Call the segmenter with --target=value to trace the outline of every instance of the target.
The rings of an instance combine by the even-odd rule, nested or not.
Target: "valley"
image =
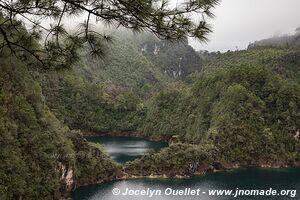
[[[87,56],[68,69],[42,69],[31,60],[15,60],[14,57],[1,54],[0,95],[0,128],[1,140],[0,153],[1,159],[0,174],[1,180],[0,199],[47,199],[80,198],[97,199],[101,194],[108,200],[111,188],[125,184],[120,188],[157,185],[163,188],[172,186],[173,178],[192,178],[188,180],[175,180],[178,184],[204,187],[208,182],[213,181],[212,187],[222,188],[228,179],[233,180],[240,176],[260,176],[262,172],[275,179],[258,178],[255,182],[242,182],[241,187],[253,186],[260,181],[264,187],[287,176],[287,181],[283,182],[279,189],[290,183],[296,184],[291,188],[299,190],[299,182],[296,178],[300,164],[300,140],[297,134],[300,128],[300,87],[299,83],[300,51],[297,47],[252,47],[247,50],[218,53],[197,52],[188,43],[188,39],[178,42],[164,41],[150,34],[135,35],[126,31],[112,34],[115,38],[115,42],[106,48],[108,54],[103,58],[93,58]],[[271,171],[261,169],[231,172],[226,170],[253,168],[290,168]],[[106,142],[91,138],[105,133],[109,133]],[[171,178],[167,180],[130,179],[139,177]],[[135,138],[127,138],[119,139],[123,136],[134,136]],[[106,148],[105,143],[112,146]],[[126,155],[118,155],[120,151]]]

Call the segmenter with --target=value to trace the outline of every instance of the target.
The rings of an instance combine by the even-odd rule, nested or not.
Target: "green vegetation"
[[[84,140],[80,132],[71,131],[66,125],[73,129],[80,129],[87,131],[105,132],[110,131],[136,131],[142,126],[147,110],[145,99],[149,98],[154,93],[171,83],[175,82],[174,78],[163,73],[160,67],[154,64],[142,54],[139,43],[133,41],[133,36],[129,35],[127,39],[122,39],[116,34],[118,41],[108,48],[108,56],[103,60],[91,61],[90,57],[80,63],[72,69],[56,71],[46,69],[36,68],[37,64],[34,60],[28,58],[26,53],[22,52],[25,61],[14,60],[8,49],[3,50],[1,56],[1,114],[0,118],[1,130],[1,160],[0,173],[1,179],[0,190],[0,199],[38,199],[57,199],[71,189],[82,184],[112,180],[119,174],[120,168],[97,146],[91,145]],[[132,38],[129,42],[124,42],[129,38]]]
[[[202,62],[203,62],[201,58],[189,44],[187,39],[179,41],[172,41],[160,40],[156,38],[150,34],[144,34],[139,36],[137,39],[142,52],[148,59],[158,67],[159,67],[160,71],[169,76],[173,78],[184,79],[193,72],[197,70],[201,71]]]
[[[142,48],[138,41],[136,41],[137,36],[124,30],[122,31],[111,33],[113,39],[113,43],[106,47],[106,55],[103,59],[88,57],[84,58],[79,64],[74,67],[74,70],[80,75],[85,77],[90,82],[97,84],[106,83],[134,92],[134,94],[140,97],[150,97],[152,93],[157,91],[165,86],[165,85],[174,81],[160,70],[160,64],[155,63],[150,59],[143,55]],[[151,40],[156,40],[152,35]],[[141,43],[143,40],[141,37]]]
[[[202,61],[200,57],[192,47],[188,45],[188,41],[184,40],[179,42],[172,42],[158,39],[153,34],[140,34],[136,35],[124,30],[112,32],[111,34],[113,38],[113,43],[106,48],[106,56],[102,59],[94,59],[91,57],[84,58],[74,69],[79,75],[83,76],[90,82],[97,84],[105,82],[130,90],[136,95],[142,98],[149,98],[152,94],[169,85],[186,77],[196,70],[200,70],[202,65]]]
[[[89,55],[100,57],[104,55],[107,42],[111,42],[111,37],[94,29],[95,22],[101,21],[102,25],[109,25],[115,28],[123,27],[135,32],[139,32],[147,30],[164,39],[178,41],[189,37],[193,37],[201,41],[207,41],[207,35],[211,32],[211,28],[206,20],[214,16],[211,10],[219,3],[219,0],[208,0],[204,1],[192,0],[180,3],[175,7],[169,6],[170,0],[165,0],[160,2],[145,0],[139,0],[125,1],[121,0],[103,1],[98,1],[88,0],[84,2],[80,1],[76,2],[68,0],[45,0],[41,2],[34,0],[8,2],[5,0],[0,0],[0,39],[1,43],[0,50],[7,49],[16,57],[20,59],[24,59],[23,54],[26,53],[31,57],[37,60],[43,67],[60,69],[65,68],[69,68],[80,60],[81,52],[82,48]],[[70,29],[62,23],[72,18],[83,21],[78,23],[75,19],[72,24],[78,27]],[[32,45],[32,41],[42,41],[42,45],[36,46]],[[194,14],[201,14],[196,21],[189,16]],[[79,19],[81,15],[85,19]],[[24,30],[29,34],[23,34]],[[45,17],[50,20],[44,21]]]
[[[142,1],[92,1],[78,2],[66,0],[44,1],[29,0],[25,1],[10,1],[0,0],[0,65],[1,69],[0,80],[0,185],[0,199],[59,199],[73,188],[82,184],[100,182],[116,179],[121,168],[113,161],[97,146],[91,145],[85,140],[80,132],[72,131],[66,127],[97,131],[136,130],[141,126],[146,112],[143,100],[151,97],[153,93],[172,82],[171,78],[162,72],[163,67],[158,67],[139,51],[140,47],[121,41],[108,47],[111,37],[94,30],[90,22],[91,17],[106,23],[124,27],[135,31],[148,30],[160,37],[176,41],[184,40],[188,53],[183,52],[187,61],[189,52],[195,53],[186,43],[186,37],[191,36],[203,41],[211,30],[205,19],[213,16],[211,9],[217,4],[218,0],[199,1],[195,0],[182,4],[176,9],[167,7],[168,2],[164,1],[158,7],[156,2]],[[68,31],[62,23],[66,17],[87,15],[87,19],[80,25],[79,30]],[[107,59],[98,63],[90,60],[95,56],[102,56],[107,48],[109,52]],[[202,13],[202,19],[194,21],[187,14]],[[73,71],[50,71],[54,69],[69,69],[76,64],[78,68]],[[99,71],[95,70],[99,63],[103,68]],[[84,55],[86,59],[79,63],[80,57]],[[171,62],[163,65],[167,67]]]
[[[1,57],[0,62],[1,69],[0,78],[0,154],[1,161],[0,170],[0,199],[57,199],[68,191],[75,185],[88,182],[95,180],[100,181],[104,181],[116,176],[118,171],[118,166],[106,155],[94,147],[89,145],[78,133],[70,131],[69,129],[60,123],[46,105],[42,95],[42,90],[38,82],[34,81],[30,74],[28,69],[25,64],[10,57],[7,58]]]
[[[131,91],[127,91],[122,88],[109,83],[94,84],[88,81],[83,77],[71,71],[57,73],[56,71],[52,73],[48,72],[39,74],[39,78],[48,105],[57,117],[71,128],[80,129],[87,131],[95,131],[99,132],[118,131],[122,130],[125,131],[136,130],[145,111],[142,102]]]
[[[177,87],[184,84],[177,78],[164,73],[166,63],[153,62],[158,57],[169,49],[169,54],[180,56],[196,56],[195,51],[190,50],[191,47],[185,44],[184,48],[178,51],[183,46],[178,44],[174,44],[170,47],[160,51],[157,55],[145,55],[140,44],[149,42],[153,40],[160,44],[158,40],[148,35],[140,35],[137,41],[132,33],[123,31],[119,33],[114,33],[115,37],[114,43],[107,50],[107,56],[102,60],[88,57],[84,59],[76,66],[72,69],[56,72],[58,71],[41,70],[38,72],[33,72],[40,83],[48,106],[57,117],[71,128],[97,132],[128,131],[135,131],[140,129],[147,110],[147,100],[160,90],[167,87]],[[192,68],[191,63],[182,63],[183,68]],[[176,65],[179,59],[175,60],[170,59],[170,66]],[[124,34],[121,38],[120,34]]]
[[[192,175],[198,172],[202,172],[204,170],[210,170],[210,164],[213,164],[213,149],[208,146],[203,146],[191,145],[178,143],[176,144],[170,145],[170,147],[162,149],[160,152],[156,153],[151,152],[139,159],[132,161],[126,163],[124,167],[124,171],[132,175],[142,176],[159,175],[165,175],[169,177],[182,176],[187,176]]]
[[[53,196],[57,196],[60,186],[59,174],[55,170],[58,161],[52,157],[56,154],[67,154],[72,153],[72,148],[71,143],[67,141],[64,135],[66,132],[54,116],[42,102],[41,89],[38,84],[30,79],[24,66],[12,59],[4,59],[1,57],[1,72],[0,76],[1,90],[1,121],[0,131],[1,135],[1,157],[0,174],[1,178],[0,191],[0,195],[1,199],[18,199],[22,197],[29,199],[40,198],[49,199]],[[71,165],[75,161],[71,159],[61,160],[67,165]]]
[[[190,175],[233,166],[260,166],[264,165],[271,166],[299,166],[300,158],[300,138],[295,138],[300,125],[300,85],[290,80],[286,80],[272,71],[272,66],[265,67],[258,64],[240,65],[236,66],[224,63],[224,67],[214,68],[213,72],[208,72],[198,75],[191,88],[175,89],[167,89],[162,91],[154,97],[149,107],[142,131],[148,136],[155,135],[170,137],[176,135],[177,140],[181,140],[184,144],[176,143],[156,153],[150,153],[141,158],[126,164],[124,168],[127,173],[138,176],[163,175],[170,177],[178,175]],[[217,66],[221,63],[218,57],[215,61],[211,60],[210,66]],[[254,50],[242,53],[252,55]],[[225,60],[229,53],[220,56]],[[242,52],[236,52],[238,56]],[[248,57],[239,59],[244,60]]]
[[[73,188],[82,184],[100,182],[112,180],[121,175],[121,166],[112,161],[101,146],[88,143],[80,131],[69,130],[76,129],[96,132],[133,131],[156,138],[175,138],[179,141],[157,153],[151,152],[140,159],[127,163],[122,170],[133,175],[190,175],[215,168],[215,164],[224,165],[300,165],[300,141],[299,137],[300,121],[300,53],[298,48],[253,48],[243,51],[220,53],[196,53],[188,44],[186,36],[191,35],[203,40],[209,31],[204,20],[197,26],[182,14],[190,10],[201,11],[210,16],[210,10],[218,1],[191,1],[184,10],[177,9],[174,13],[159,9],[147,3],[139,4],[135,2],[115,1],[126,8],[124,13],[107,14],[109,18],[128,28],[136,30],[152,28],[152,32],[164,38],[176,40],[172,42],[160,40],[149,34],[136,36],[126,32],[114,33],[115,39],[109,46],[106,42],[111,39],[102,33],[95,37],[95,32],[89,28],[89,19],[84,24],[84,29],[72,36],[67,33],[59,21],[48,31],[49,37],[45,42],[45,50],[37,43],[42,26],[32,22],[36,26],[31,30],[26,30],[14,16],[22,9],[29,12],[34,16],[55,16],[55,20],[63,18],[64,14],[73,14],[83,7],[89,14],[104,18],[102,9],[98,14],[90,11],[83,2],[55,1],[54,5],[65,5],[63,9],[54,7],[31,0],[17,4],[4,4],[0,1],[0,5],[3,9],[0,13],[0,39],[2,44],[0,50],[0,159],[0,199],[58,199]],[[141,6],[128,13],[128,4]],[[68,68],[76,62],[73,68],[54,71],[50,68]],[[107,56],[102,59],[93,57],[105,52]],[[167,17],[174,17],[170,23],[164,23]],[[45,14],[44,9],[49,9],[49,14]],[[79,61],[79,55],[84,55],[83,59]],[[115,9],[116,4],[107,6]],[[48,69],[37,68],[39,65]]]
[[[121,172],[121,168],[118,164],[111,160],[111,158],[106,154],[101,146],[95,145],[89,143],[84,139],[82,135],[77,134],[73,134],[69,136],[74,146],[76,163],[74,169],[74,177],[75,187],[86,184],[91,184],[99,182],[104,182],[114,180]]]
[[[300,27],[299,27],[295,30],[295,34],[290,35],[286,35],[276,36],[251,43],[249,44],[248,48],[259,48],[270,47],[289,48],[300,47]]]
[[[220,71],[210,74],[204,74],[194,83],[192,89],[163,91],[156,96],[149,108],[143,129],[146,134],[173,135],[178,135],[181,140],[189,143],[200,144],[212,144],[218,151],[220,161],[244,164],[256,164],[262,162],[274,162],[281,161],[286,163],[299,161],[299,140],[295,139],[294,136],[299,128],[300,122],[300,88],[299,84],[281,78],[265,67],[259,66],[255,66],[239,66]]]
[[[299,71],[300,63],[300,50],[297,48],[293,49],[293,48],[288,49],[284,48],[261,48],[257,49],[252,49],[240,51],[232,52],[230,51],[226,53],[216,55],[209,59],[203,66],[203,73],[212,73],[217,70],[221,68],[229,68],[235,66],[246,65],[256,67],[254,66],[262,65],[267,67],[277,74],[281,75],[284,79],[290,79],[296,81],[300,84],[300,78],[299,80],[300,75]]]

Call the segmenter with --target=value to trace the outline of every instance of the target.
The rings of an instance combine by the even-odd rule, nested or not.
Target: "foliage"
[[[172,87],[182,87],[183,83],[177,83],[177,79],[164,74],[163,67],[164,64],[156,61],[154,65],[155,57],[147,56],[143,55],[141,43],[145,41],[150,41],[147,35],[147,40],[142,38],[145,35],[139,35],[139,37],[135,37],[130,33],[123,31],[114,33],[116,42],[108,47],[107,56],[103,59],[94,59],[87,57],[72,69],[58,72],[46,70],[42,70],[31,72],[39,79],[47,104],[58,118],[71,128],[82,129],[88,131],[106,132],[111,131],[136,131],[140,128],[144,120],[147,107],[147,99],[149,99],[156,93],[163,88]],[[189,48],[174,44],[172,47],[165,47],[163,51],[171,55],[193,56],[194,54],[188,51]],[[188,62],[182,69],[191,67]],[[136,42],[134,38],[140,38]],[[169,65],[176,65],[176,61],[174,63]],[[151,36],[150,40],[155,39]],[[176,50],[172,49],[176,46]]]
[[[286,35],[276,36],[269,38],[257,41],[254,42],[249,44],[248,48],[252,49],[252,48],[271,47],[287,48],[291,48],[300,47],[300,34],[299,29],[300,31],[300,27],[299,27],[295,30],[295,34],[290,35]]]
[[[111,160],[111,159],[107,154],[103,152],[103,148],[98,149],[100,148],[94,145],[90,145],[83,137],[78,134],[72,134],[70,137],[74,145],[76,162],[74,178],[76,182],[76,185],[91,183],[102,182],[107,181],[114,180],[120,172],[120,168],[117,163]]]
[[[66,182],[60,177],[64,176],[59,166],[62,165],[67,169],[73,169],[75,177],[70,177],[77,183],[83,183],[92,177],[98,181],[107,179],[116,175],[118,169],[115,163],[107,156],[97,149],[92,147],[74,132],[70,132],[68,128],[61,124],[45,104],[42,94],[42,90],[38,82],[34,81],[26,65],[10,57],[6,58],[1,56],[0,61],[1,72],[0,77],[0,154],[1,161],[0,170],[0,199],[58,199],[67,192]],[[89,168],[91,172],[82,172]]]
[[[60,186],[58,174],[55,170],[57,161],[54,155],[59,154],[67,154],[73,152],[71,143],[66,139],[64,135],[66,131],[43,103],[41,93],[41,89],[37,83],[31,80],[23,65],[12,59],[4,59],[1,57],[1,73],[0,77],[1,89],[1,140],[1,152],[1,162],[0,169],[1,179],[0,193],[1,199],[18,199],[23,198],[32,199],[36,198],[51,199],[52,196],[57,197]],[[71,159],[65,159],[64,163],[72,165],[75,161]]]
[[[211,11],[218,2],[218,0],[209,0],[203,1],[193,0],[182,3],[174,8],[171,7],[168,0],[157,1],[141,0],[123,1],[125,0],[109,0],[99,1],[95,0],[83,1],[61,0],[29,0],[25,1],[19,0],[12,1],[2,0],[0,2],[0,37],[1,45],[0,50],[7,47],[15,56],[20,57],[16,52],[27,52],[40,62],[44,66],[61,68],[68,67],[78,61],[79,55],[78,50],[84,48],[89,49],[90,54],[101,56],[104,52],[104,46],[107,41],[111,41],[111,38],[94,30],[92,26],[91,20],[100,21],[108,25],[121,26],[134,31],[138,31],[147,30],[165,39],[179,40],[191,36],[203,41],[207,40],[206,35],[211,32],[210,26],[206,23],[206,18],[214,17]],[[74,24],[81,27],[76,31],[70,31],[63,25],[65,18],[76,17],[80,15],[86,17],[82,24]],[[28,26],[27,33],[22,36],[24,43],[20,43],[21,40],[15,41],[16,36],[10,34],[12,31],[19,32],[23,31],[25,22]],[[36,39],[44,38],[43,48],[32,48],[29,41],[34,37]],[[201,14],[200,20],[196,21],[191,18],[191,14]],[[45,22],[45,18],[51,19]]]
[[[0,199],[57,199],[68,190],[64,179],[66,174],[61,168],[73,171],[74,186],[111,180],[117,176],[121,168],[107,156],[101,147],[89,144],[78,131],[70,131],[66,125],[73,129],[102,132],[117,131],[140,131],[150,136],[176,136],[185,143],[174,144],[158,153],[150,153],[139,159],[126,164],[125,171],[137,175],[166,174],[170,176],[192,174],[203,165],[210,165],[217,161],[224,163],[253,164],[281,162],[285,164],[300,163],[300,140],[294,137],[299,130],[300,122],[299,49],[264,48],[233,52],[197,55],[187,43],[185,36],[190,35],[203,39],[209,30],[203,20],[197,28],[184,13],[191,11],[205,11],[206,15],[211,15],[210,10],[218,1],[189,1],[185,6],[186,10],[177,9],[169,10],[163,0],[163,6],[157,7],[157,1],[94,1],[90,2],[58,1],[0,1],[0,32],[1,48],[0,63],[1,69],[0,86]],[[107,22],[113,22],[134,30],[147,29],[167,39],[182,39],[180,43],[163,41],[148,35],[136,37],[129,34],[115,33],[116,42],[109,45],[103,43],[111,39],[103,34],[96,38],[97,33],[89,27],[91,14]],[[88,19],[79,32],[72,36],[64,30],[61,19],[68,15],[78,14],[87,11]],[[41,27],[40,22],[33,22],[30,18],[41,14],[41,16],[55,17],[56,24],[49,28],[44,48],[38,45]],[[36,69],[36,60],[49,67],[61,68],[77,62],[73,69],[57,71]],[[79,55],[84,55],[89,51],[95,54],[103,53],[103,47],[107,52],[107,58],[92,60],[92,55],[85,56],[82,61],[78,62]],[[184,81],[191,72],[202,70],[193,76],[190,88],[177,78],[180,72]],[[16,17],[29,20],[36,26],[32,29],[25,29],[22,22]],[[13,54],[23,61],[16,60],[10,55]],[[85,3],[92,3],[90,8]],[[105,9],[113,9],[106,13]],[[202,67],[203,59],[206,63]]]
[[[213,163],[212,156],[213,149],[208,146],[203,146],[191,145],[178,143],[170,146],[170,147],[162,149],[160,152],[156,153],[152,152],[146,155],[139,159],[132,161],[126,163],[124,167],[124,171],[132,175],[144,176],[155,175],[166,175],[170,177],[174,177],[176,175],[180,175],[184,176],[189,175],[193,175],[198,169],[204,165],[208,165]]]
[[[57,117],[71,128],[76,129],[81,129],[87,131],[107,132],[110,131],[129,131],[136,130],[143,118],[145,112],[143,104],[140,101],[132,92],[125,90],[110,83],[93,84],[89,82],[83,77],[73,72],[69,71],[65,73],[49,72],[38,74],[46,99],[48,105]]]
[[[140,34],[138,39],[141,47],[142,53],[164,73],[171,77],[176,78],[185,79],[188,75],[197,70],[200,71],[202,66],[203,62],[199,55],[196,52],[188,43],[187,39],[180,41],[172,41],[160,40],[154,37],[150,34],[145,34],[141,35]]]
[[[160,68],[161,64],[152,62],[152,60],[143,55],[140,45],[136,40],[137,36],[123,30],[111,33],[115,41],[106,48],[106,56],[102,59],[94,59],[90,57],[84,58],[78,65],[74,66],[74,70],[85,77],[89,81],[96,84],[100,84],[104,82],[107,82],[127,90],[131,90],[135,94],[140,97],[150,97],[152,93],[157,91],[173,80],[163,73],[163,72]]]
[[[240,51],[231,52],[231,51],[213,56],[213,58],[209,59],[203,66],[203,73],[212,73],[222,68],[228,68],[236,66],[245,65],[250,65],[254,67],[260,65],[266,66],[277,74],[281,75],[284,79],[290,79],[296,81],[300,83],[299,65],[300,61],[300,53],[299,49],[275,48],[262,48],[258,49],[252,49]]]
[[[294,138],[300,124],[300,86],[293,82],[285,80],[276,75],[265,67],[252,65],[234,67],[209,74],[204,74],[195,82],[190,90],[164,91],[155,97],[150,107],[145,121],[144,130],[147,134],[172,135],[178,135],[180,139],[190,143],[210,143],[216,147],[219,151],[219,156],[226,161],[242,163],[256,163],[260,161],[275,161],[280,160],[288,162],[290,160],[297,160],[299,156],[295,154],[295,148],[299,148],[299,141]]]

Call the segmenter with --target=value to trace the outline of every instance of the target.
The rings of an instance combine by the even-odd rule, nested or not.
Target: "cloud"
[[[215,31],[209,36],[210,42],[206,44],[202,44],[192,39],[190,40],[190,44],[197,49],[205,49],[211,51],[223,51],[239,49],[245,49],[249,43],[258,40],[284,33],[290,34],[294,33],[295,29],[300,26],[300,11],[299,13],[300,4],[300,0],[223,0],[216,8],[214,11],[216,18],[211,21]]]

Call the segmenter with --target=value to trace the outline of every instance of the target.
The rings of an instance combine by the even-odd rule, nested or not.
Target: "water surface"
[[[229,172],[221,172],[212,174],[208,174],[204,176],[194,177],[190,179],[141,179],[117,181],[104,184],[87,186],[81,187],[75,190],[72,194],[73,200],[151,200],[228,200],[286,200],[291,199],[300,200],[300,169],[248,169],[246,170],[240,170]],[[278,190],[296,190],[296,196],[292,198],[288,196],[240,196],[235,198],[232,196],[210,196],[207,194],[201,194],[198,196],[177,196],[175,195],[167,196],[163,194],[159,196],[133,196],[113,195],[112,190],[117,187],[122,193],[125,192],[126,188],[130,189],[139,190],[155,189],[164,191],[168,188],[177,189],[186,189],[184,188],[199,189],[208,193],[208,189],[231,189],[235,191],[236,188],[243,189],[262,189],[267,190],[270,188]]]
[[[188,179],[141,179],[117,181],[104,184],[92,185],[81,187],[72,192],[72,199],[75,200],[286,200],[291,199],[300,200],[300,169],[248,169],[246,170],[238,170],[234,171],[209,174]],[[117,161],[121,163],[138,158],[151,149],[157,150],[167,146],[167,143],[157,142],[153,142],[142,139],[129,137],[114,137],[108,136],[98,137],[87,137],[88,141],[104,144],[109,154]],[[231,190],[235,193],[236,188],[248,190],[267,190],[271,188],[278,191],[285,190],[296,190],[296,195],[293,199],[289,196],[239,196],[235,198],[232,196],[208,196],[208,190],[218,189],[223,190]],[[132,190],[145,190],[149,189],[158,191],[162,191],[160,195],[150,197],[146,195],[142,196],[120,195],[113,195],[112,192],[115,187],[123,194],[127,189]],[[189,196],[164,195],[168,187],[174,190],[183,190],[187,188],[196,190],[199,189],[207,194],[201,194],[197,196]]]
[[[89,137],[85,137],[89,142],[93,142],[103,144],[105,147],[107,152],[112,158],[113,159],[120,163],[124,163],[128,161],[133,160],[140,157],[150,150],[158,150],[164,147],[168,147],[168,144],[164,142],[156,142],[147,140],[140,138],[131,137],[115,136],[93,136]]]

